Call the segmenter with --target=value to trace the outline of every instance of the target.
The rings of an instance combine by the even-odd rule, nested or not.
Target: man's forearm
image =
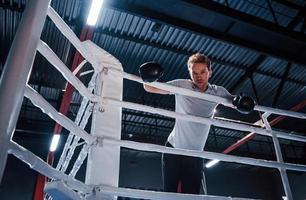
[[[152,93],[161,94],[169,94],[169,91],[164,91],[166,90],[159,89],[155,87],[144,84],[143,86],[144,86],[145,91]]]

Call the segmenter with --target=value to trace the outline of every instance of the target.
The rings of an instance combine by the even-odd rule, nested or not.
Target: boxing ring
[[[177,199],[181,200],[214,199],[244,199],[220,196],[182,194],[140,190],[118,187],[119,171],[120,147],[124,147],[137,150],[199,157],[207,159],[216,159],[223,161],[278,169],[280,174],[287,199],[293,199],[286,171],[290,170],[306,172],[306,165],[284,163],[278,138],[297,141],[306,142],[306,136],[272,130],[267,119],[269,115],[274,114],[293,117],[302,119],[306,119],[306,114],[256,105],[254,109],[258,111],[264,112],[263,117],[265,128],[261,128],[235,122],[194,116],[124,101],[122,100],[123,78],[141,83],[143,83],[142,79],[137,76],[124,72],[121,63],[113,56],[90,41],[81,42],[71,29],[49,5],[49,1],[30,1],[27,6],[11,49],[2,75],[1,88],[10,85],[10,91],[16,93],[14,101],[10,104],[12,112],[6,114],[8,118],[2,117],[0,145],[1,155],[1,178],[5,166],[7,154],[11,154],[28,164],[31,168],[53,180],[45,185],[45,192],[49,194],[46,198],[53,199],[115,199],[119,196],[125,197],[164,200]],[[127,108],[210,125],[242,131],[255,132],[261,135],[272,137],[277,158],[277,161],[265,160],[228,155],[205,151],[196,151],[170,148],[158,145],[121,140],[121,108]],[[55,121],[70,132],[58,163],[54,168],[23,147],[11,140],[14,127],[8,120],[17,121],[23,95]],[[26,84],[35,55],[36,50],[49,61],[76,90],[82,95],[83,99],[76,118],[72,121],[52,107],[43,97],[32,88]],[[82,66],[81,64],[73,73],[68,68],[52,50],[47,44],[40,40],[40,35],[47,15],[60,31],[92,66],[92,70],[84,73],[93,73],[89,83],[86,87],[75,75]],[[231,100],[207,94],[196,92],[162,83],[146,83],[146,84],[175,93],[203,99],[232,107]],[[21,88],[5,77],[11,76],[10,69],[16,69],[12,60],[21,54],[25,55],[27,61],[22,66],[29,69],[18,72],[24,72],[23,76],[24,84]],[[77,180],[75,176],[86,158],[87,160],[85,183]],[[87,133],[84,129],[89,119],[92,115],[92,122],[91,133]],[[18,47],[24,43],[28,44],[29,51],[18,52]],[[34,30],[26,36],[21,36],[22,30],[31,28]],[[81,145],[81,150],[78,154],[75,162],[71,163],[76,153],[75,149]],[[9,99],[1,96],[0,103],[4,102],[8,103]],[[72,164],[72,168],[68,171],[68,166]]]

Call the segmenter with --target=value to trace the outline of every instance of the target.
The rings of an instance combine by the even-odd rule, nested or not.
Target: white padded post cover
[[[92,63],[96,72],[99,72],[96,82],[95,93],[96,94],[102,97],[110,97],[115,99],[122,100],[123,80],[121,73],[117,73],[112,70],[107,70],[107,68],[115,68],[120,71],[122,71],[122,65],[117,59],[90,41],[85,41],[83,44],[91,54],[86,56],[87,60]],[[94,147],[93,146],[89,152],[86,173],[86,184],[104,184],[112,186],[118,186],[119,176],[120,152],[120,147],[107,144],[103,144],[103,146]],[[91,134],[93,135],[117,139],[120,139],[121,135],[121,107],[103,105],[96,104],[94,107]],[[93,59],[93,62],[90,61]]]

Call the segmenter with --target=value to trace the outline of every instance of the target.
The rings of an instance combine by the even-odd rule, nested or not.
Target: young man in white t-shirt
[[[202,175],[203,165],[203,159],[199,158],[175,155],[164,154],[162,159],[163,173],[164,191],[169,192],[176,192],[180,180],[181,182],[181,189],[183,193],[198,194],[200,193]],[[179,79],[167,82],[168,84],[196,91],[210,94],[227,98],[233,98],[231,94],[223,87],[209,84],[208,81],[212,74],[210,58],[200,53],[196,53],[189,57],[187,65],[190,76],[191,79]],[[209,132],[210,126],[208,125],[177,119],[173,130],[169,136],[167,141],[166,146],[176,148],[203,151]],[[192,97],[175,94],[175,111],[181,113],[209,118],[213,117],[214,111],[218,103],[216,103]],[[170,92],[150,86],[144,84],[144,89],[148,92],[160,94],[171,94]]]

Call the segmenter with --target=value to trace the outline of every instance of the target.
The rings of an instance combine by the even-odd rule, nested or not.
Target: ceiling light
[[[214,159],[215,160],[211,160],[207,163],[206,163],[205,167],[208,168],[209,168],[220,162],[220,160]]]
[[[102,6],[103,0],[92,0],[91,6],[87,20],[87,22],[86,23],[91,26],[94,26],[96,23],[99,16],[100,11]]]
[[[60,137],[60,135],[58,134],[54,134],[52,140],[50,147],[49,151],[50,150],[52,152],[54,152],[57,148]]]

